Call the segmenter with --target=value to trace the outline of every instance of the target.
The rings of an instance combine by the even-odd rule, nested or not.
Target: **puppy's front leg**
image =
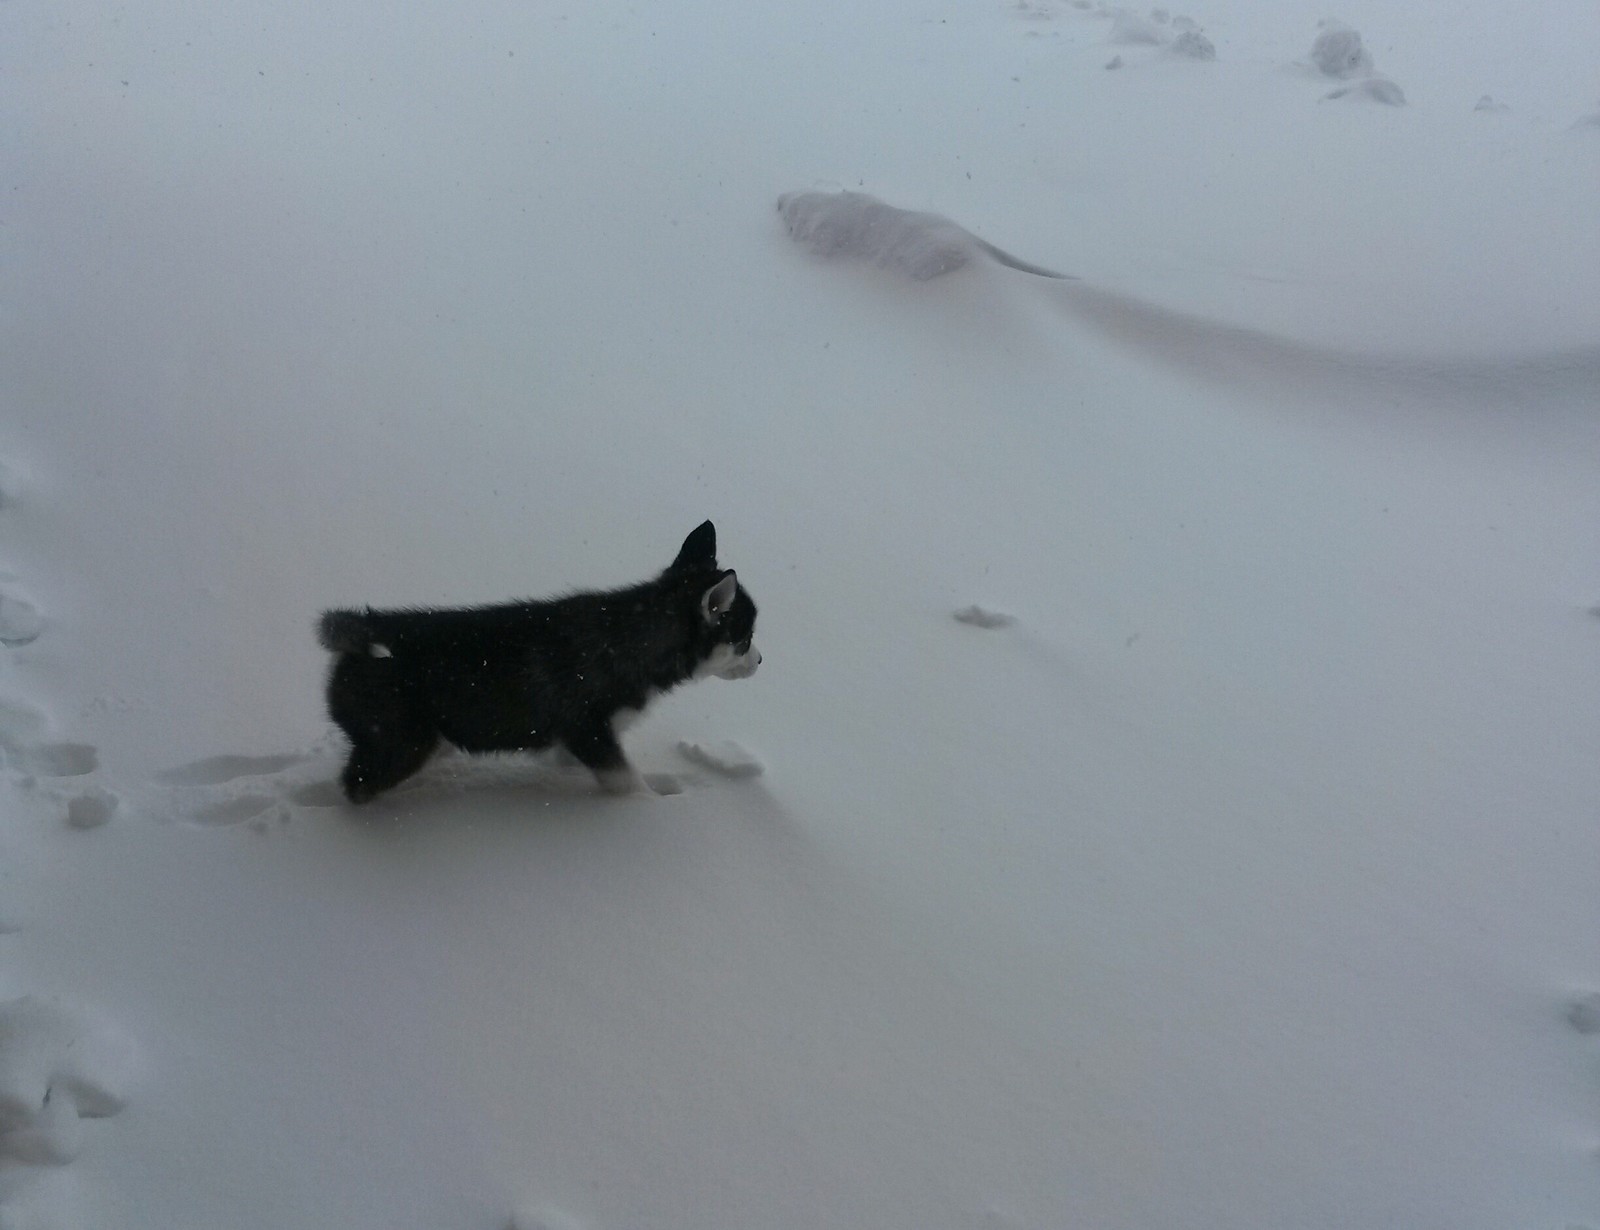
[[[643,792],[647,789],[643,778],[627,760],[608,721],[595,724],[567,736],[561,741],[580,762],[594,773],[600,788],[609,794],[622,795]]]

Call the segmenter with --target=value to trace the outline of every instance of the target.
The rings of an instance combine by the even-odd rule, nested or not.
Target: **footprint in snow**
[[[8,509],[17,503],[24,484],[23,476],[15,467],[5,462],[0,462],[0,510]]]
[[[645,785],[655,794],[661,796],[673,796],[684,793],[685,788],[683,781],[676,775],[663,772],[647,772],[642,775]]]
[[[157,781],[182,785],[219,785],[244,777],[258,777],[278,773],[301,762],[304,758],[297,755],[283,754],[258,756],[236,755],[219,755],[201,759],[158,772],[155,776]]]
[[[290,802],[297,806],[309,808],[331,808],[343,806],[346,801],[336,782],[331,779],[310,782],[292,791],[286,796]]]
[[[261,831],[273,820],[287,821],[293,807],[322,808],[340,806],[344,801],[331,777],[335,761],[331,745],[324,756],[322,744],[308,751],[270,754],[222,754],[201,758],[159,771],[151,778],[156,784],[170,788],[159,806],[202,825],[219,827],[249,824]]]
[[[93,772],[98,764],[98,749],[86,744],[43,742],[49,724],[43,713],[22,701],[0,699],[0,749],[9,768],[26,775],[53,778],[82,776]]]
[[[50,998],[24,996],[0,1002],[0,1156],[31,1164],[61,1165],[74,1159],[81,1146],[80,1119],[112,1117],[125,1107],[138,1064],[136,1048],[125,1034],[109,1022],[69,1009]]]
[[[112,819],[118,808],[120,801],[118,794],[101,787],[93,787],[67,800],[66,823],[74,829],[87,830],[102,827]]]
[[[6,759],[9,766],[22,773],[47,778],[60,778],[84,776],[93,773],[98,766],[98,750],[92,745],[62,742],[41,744],[30,747],[5,747]]]
[[[736,742],[729,740],[702,743],[690,741],[680,741],[677,745],[678,752],[693,763],[726,777],[735,778],[747,778],[762,775],[765,767],[759,757]]]
[[[0,592],[0,644],[15,648],[30,644],[40,636],[44,627],[44,619],[33,602],[13,592]]]
[[[257,794],[248,794],[226,798],[207,803],[191,812],[190,817],[201,824],[209,826],[230,826],[268,818],[279,806],[279,800],[272,796]]]
[[[1592,992],[1574,997],[1566,1006],[1565,1015],[1567,1021],[1578,1033],[1586,1035],[1600,1034],[1600,992]]]

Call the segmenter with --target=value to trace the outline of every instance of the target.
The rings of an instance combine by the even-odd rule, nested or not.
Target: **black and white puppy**
[[[629,794],[644,784],[618,744],[618,729],[658,695],[694,678],[747,678],[762,661],[752,639],[757,608],[732,571],[718,568],[714,526],[708,520],[690,533],[673,563],[656,578],[622,589],[467,608],[327,611],[319,619],[319,641],[336,656],[327,684],[328,713],[350,740],[351,751],[340,781],[349,800],[363,803],[418,771],[443,740],[470,753],[538,750],[559,744],[592,771],[605,791]]]

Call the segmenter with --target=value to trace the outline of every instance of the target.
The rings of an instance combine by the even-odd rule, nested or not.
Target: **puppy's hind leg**
[[[439,742],[439,734],[429,723],[413,722],[398,723],[354,741],[348,760],[341,776],[341,786],[352,804],[365,802],[416,773],[434,752]]]
[[[438,745],[441,736],[428,714],[419,711],[409,698],[392,659],[347,652],[336,659],[327,686],[328,713],[350,740],[351,750],[340,780],[345,794],[354,803],[365,802],[419,770]]]

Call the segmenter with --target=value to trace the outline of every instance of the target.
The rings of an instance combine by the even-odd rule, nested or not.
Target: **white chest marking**
[[[651,692],[647,697],[643,706],[636,708],[623,708],[616,711],[612,717],[612,729],[614,734],[619,735],[624,731],[632,726],[643,716],[645,708],[655,699],[657,693]]]

